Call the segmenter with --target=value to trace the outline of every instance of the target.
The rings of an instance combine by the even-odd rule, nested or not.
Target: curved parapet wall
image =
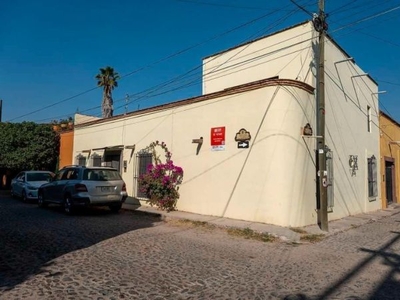
[[[315,169],[313,152],[315,148],[315,140],[311,138],[303,139],[300,129],[308,123],[314,126],[315,120],[314,96],[304,83],[291,81],[277,80],[274,85],[270,85],[263,88],[213,100],[208,103],[206,107],[199,105],[190,111],[177,109],[174,115],[174,128],[186,128],[189,120],[196,120],[200,109],[207,118],[204,122],[194,124],[200,135],[214,126],[224,125],[226,129],[226,141],[225,150],[217,153],[210,150],[209,136],[205,137],[206,144],[195,160],[180,153],[181,145],[175,151],[182,165],[186,166],[185,181],[181,189],[182,196],[178,203],[178,209],[204,214],[288,226],[298,226],[315,223]],[[240,128],[244,128],[252,134],[248,149],[240,149],[234,139],[236,133]],[[186,135],[183,129],[176,136]]]

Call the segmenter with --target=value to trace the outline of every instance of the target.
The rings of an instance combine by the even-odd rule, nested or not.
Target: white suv
[[[44,207],[51,203],[63,205],[64,210],[67,214],[71,214],[76,207],[99,206],[108,206],[114,212],[118,212],[122,206],[127,197],[126,186],[120,174],[116,169],[105,167],[87,167],[86,166],[67,166],[61,169],[50,182],[41,186],[38,191],[38,203],[39,207]]]

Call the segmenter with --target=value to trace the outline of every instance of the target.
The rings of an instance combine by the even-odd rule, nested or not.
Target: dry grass
[[[201,221],[194,221],[186,219],[178,219],[174,220],[171,220],[167,222],[170,223],[174,225],[189,227],[194,228],[211,229],[214,229],[218,226],[216,226],[207,222]]]
[[[176,226],[180,226],[192,228],[197,228],[205,230],[222,230],[226,232],[230,235],[233,236],[265,242],[275,242],[278,238],[268,233],[260,233],[253,230],[249,228],[240,229],[231,227],[231,228],[220,227],[206,222],[200,221],[196,221],[185,219],[178,219],[174,220],[171,220],[167,222]]]
[[[308,232],[303,229],[295,227],[290,227],[289,229],[297,233],[301,234],[305,234]]]
[[[264,242],[273,242],[277,240],[277,237],[274,236],[268,233],[260,233],[253,230],[249,228],[240,229],[236,228],[228,228],[227,231],[228,234],[239,237],[242,237],[246,239],[251,239]]]
[[[300,237],[300,241],[304,241],[312,243],[316,243],[319,242],[324,239],[325,235],[323,234],[305,234],[307,235],[303,235]]]

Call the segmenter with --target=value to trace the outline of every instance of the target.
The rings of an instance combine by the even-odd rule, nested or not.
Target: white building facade
[[[203,95],[201,96],[106,119],[94,120],[76,125],[74,137],[74,160],[89,165],[110,165],[119,168],[131,197],[139,199],[142,205],[147,205],[137,187],[137,177],[144,172],[150,156],[144,151],[154,141],[164,141],[172,153],[172,160],[185,171],[176,209],[194,213],[295,227],[315,224],[317,220],[315,139],[316,119],[316,102],[315,98],[317,34],[311,23],[307,22],[263,38],[205,58],[203,62]],[[380,209],[380,193],[378,181],[379,159],[379,144],[377,86],[332,39],[326,38],[326,71],[326,145],[330,149],[328,153],[330,220],[358,213]],[[314,132],[312,136],[304,136],[304,128],[309,126]]]

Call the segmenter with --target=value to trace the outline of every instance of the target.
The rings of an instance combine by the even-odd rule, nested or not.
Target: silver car
[[[96,206],[108,206],[112,211],[117,212],[121,209],[122,205],[127,197],[126,185],[120,174],[116,169],[105,167],[66,166],[58,172],[51,182],[43,185],[39,188],[38,195],[38,206],[44,207],[51,203],[62,205],[66,214],[71,214],[75,208],[79,207]]]
[[[38,190],[40,186],[44,184],[49,182],[54,174],[54,173],[47,171],[24,171],[19,173],[16,177],[12,179],[11,184],[11,195],[14,196],[21,197],[24,202],[28,200],[36,200],[38,197]]]

